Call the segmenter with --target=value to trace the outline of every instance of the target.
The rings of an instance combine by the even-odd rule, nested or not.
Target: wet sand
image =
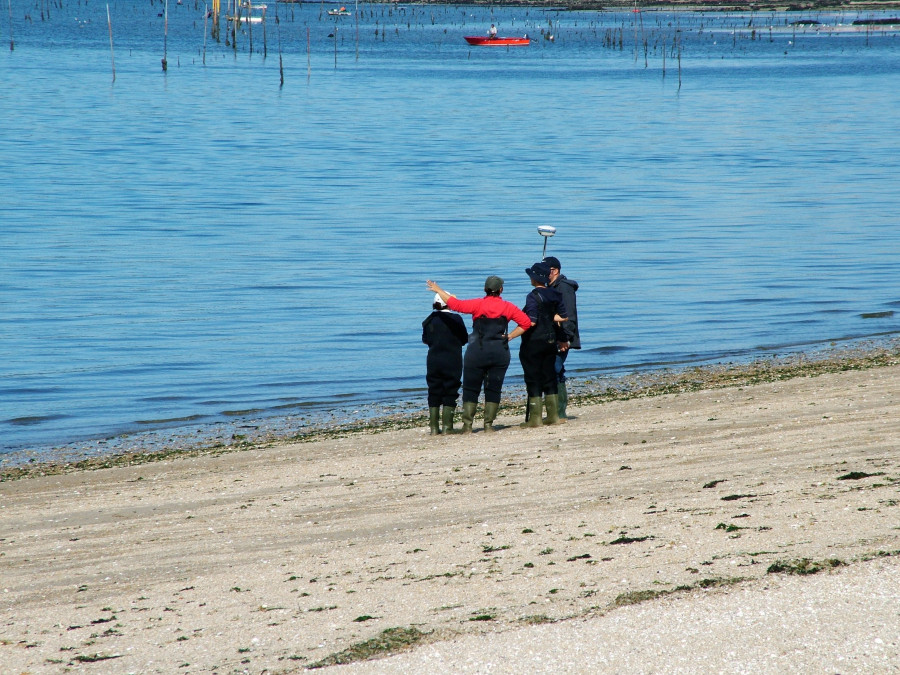
[[[784,672],[812,655],[842,672],[895,672],[900,666],[897,602],[880,603],[867,588],[896,589],[900,559],[900,365],[620,400],[574,408],[568,425],[520,430],[517,418],[501,416],[498,433],[430,438],[424,428],[348,433],[303,443],[272,445],[227,454],[175,457],[154,463],[32,477],[0,483],[0,662],[9,673],[100,673],[297,672],[312,664],[365,658],[383,647],[412,650],[387,660],[358,662],[349,669],[373,672],[579,672],[579,668],[626,672],[679,671],[679,653],[715,670],[725,656],[735,672]],[[845,602],[861,597],[871,606],[868,627]],[[608,644],[600,661],[579,646]],[[799,607],[789,629],[771,630]],[[752,621],[728,621],[745,607]],[[842,634],[872,638],[851,645]]]

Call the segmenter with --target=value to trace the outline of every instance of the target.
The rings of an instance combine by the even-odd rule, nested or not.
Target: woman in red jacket
[[[452,296],[431,280],[427,281],[428,288],[439,295],[451,310],[473,315],[473,327],[464,358],[463,381],[463,432],[471,432],[479,395],[483,384],[485,393],[484,430],[490,432],[499,409],[503,381],[510,361],[509,342],[524,333],[531,325],[531,321],[525,313],[513,304],[502,299],[503,279],[492,275],[485,280],[485,298],[460,300]],[[508,321],[513,321],[518,325],[512,332],[508,332]]]

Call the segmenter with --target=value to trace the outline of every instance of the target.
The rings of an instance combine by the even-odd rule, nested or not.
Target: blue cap
[[[525,270],[529,277],[534,281],[545,285],[549,282],[550,266],[544,262],[540,262],[533,265]]]

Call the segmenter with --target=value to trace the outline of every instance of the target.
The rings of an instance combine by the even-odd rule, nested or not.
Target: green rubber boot
[[[458,430],[454,430],[453,424],[454,422],[455,407],[452,407],[444,405],[442,411],[442,432],[445,434],[452,434],[459,433]]]
[[[565,382],[560,382],[558,385],[559,411],[558,415],[561,421],[567,419],[567,410],[568,396]]]
[[[463,402],[463,409],[461,417],[463,424],[461,432],[464,433],[471,433],[477,405],[477,402]]]
[[[543,424],[548,425],[560,424],[559,411],[559,403],[558,394],[554,395],[545,395],[544,400],[547,417],[543,420]]]
[[[527,402],[526,421],[519,426],[524,427],[540,427],[542,424],[541,415],[543,402],[541,397],[529,397]]]
[[[430,435],[437,435],[441,433],[440,424],[440,407],[429,407],[429,413]]]
[[[497,416],[500,404],[492,402],[485,402],[484,413],[484,430],[486,433],[490,433],[494,432],[493,423]]]

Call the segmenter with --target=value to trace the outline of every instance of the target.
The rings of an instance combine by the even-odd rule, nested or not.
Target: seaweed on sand
[[[814,561],[807,558],[791,561],[777,561],[767,568],[767,574],[811,575],[826,570],[846,565],[844,561],[835,558],[822,561]]]
[[[328,656],[321,660],[308,665],[306,669],[315,669],[335,665],[346,664],[385,656],[407,650],[431,634],[420,631],[414,627],[396,627],[386,629],[378,636],[351,646],[341,651]]]

